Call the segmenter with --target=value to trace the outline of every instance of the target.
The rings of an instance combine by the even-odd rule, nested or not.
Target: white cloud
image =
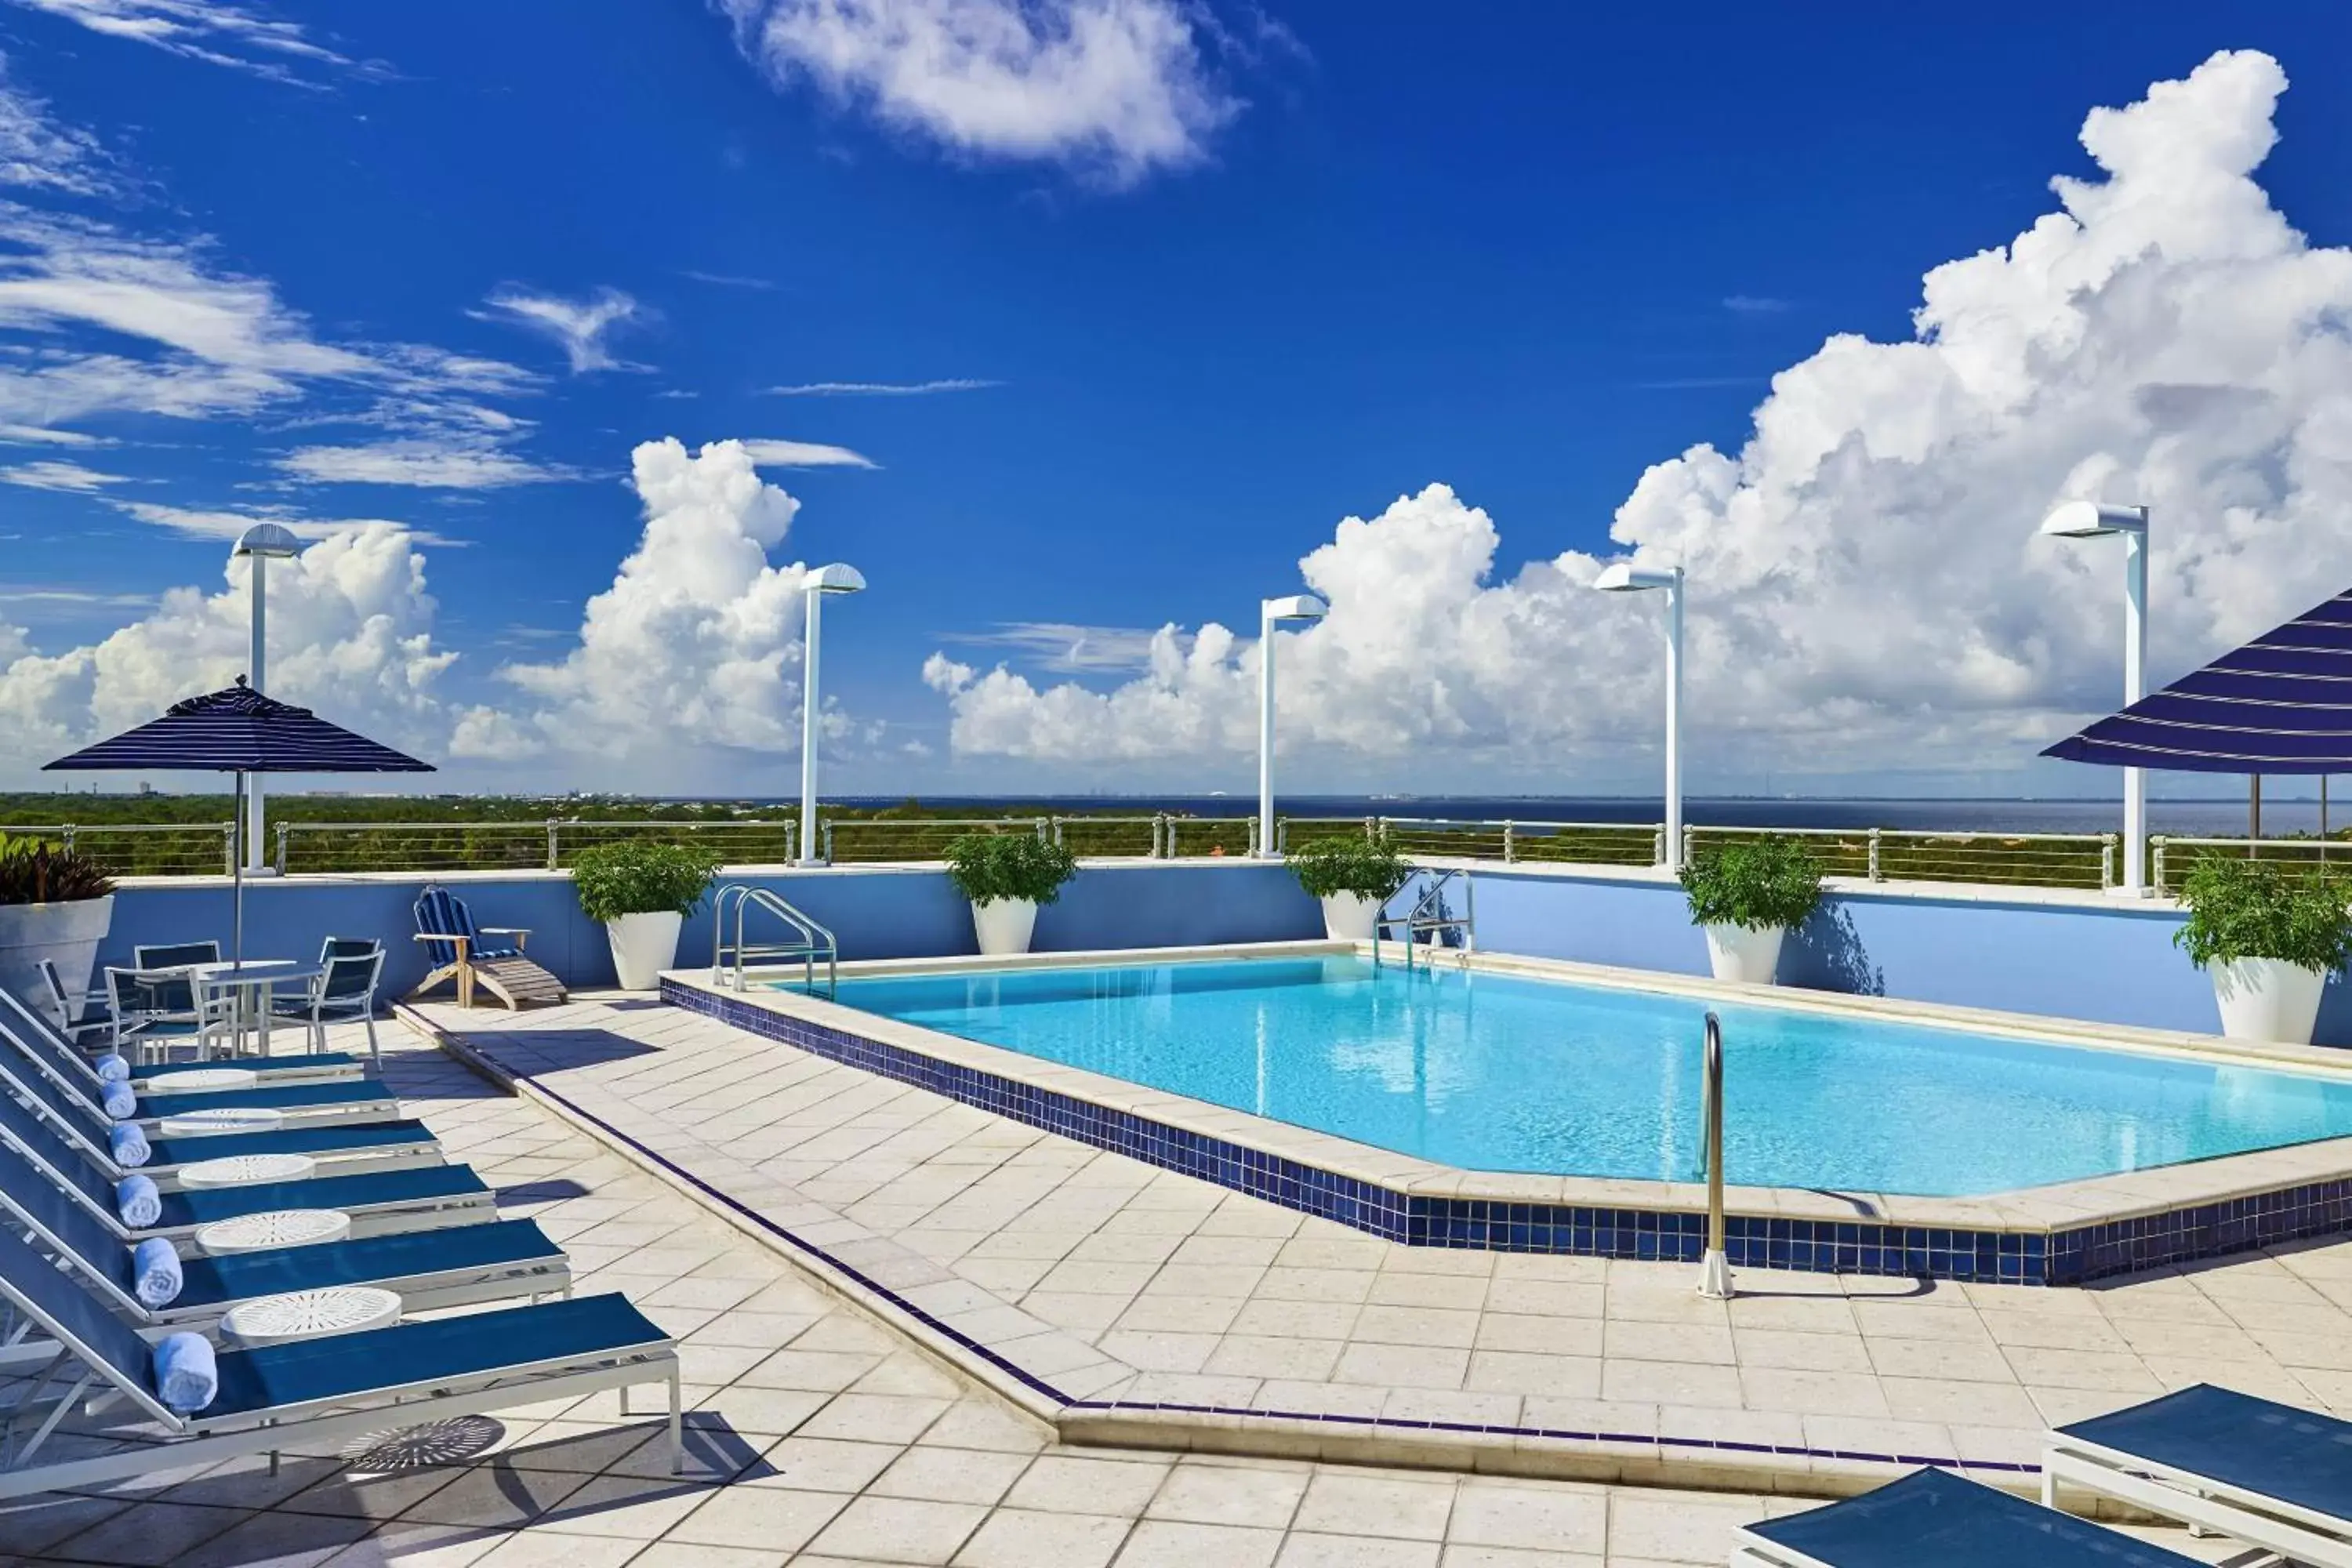
[[[0,184],[46,189],[79,195],[94,195],[112,190],[115,182],[110,159],[95,136],[80,128],[61,125],[51,119],[46,101],[5,80],[7,57],[0,56]]]
[[[872,460],[851,449],[840,446],[781,439],[745,439],[741,443],[756,465],[765,467],[806,468],[829,467],[877,468]]]
[[[1721,301],[1723,308],[1737,314],[1748,315],[1769,315],[1785,313],[1792,308],[1790,302],[1783,299],[1736,293],[1723,298]]]
[[[862,105],[886,124],[968,155],[1062,163],[1120,184],[1202,158],[1207,142],[1242,106],[1216,82],[1202,56],[1202,41],[1222,42],[1213,26],[1195,30],[1202,14],[1181,0],[722,0],[744,52],[782,86],[806,78],[838,101]]]
[[[2153,672],[2163,679],[2308,606],[2352,572],[2352,249],[2310,247],[2249,177],[2274,141],[2271,117],[2285,78],[2266,55],[2222,52],[2127,109],[2093,110],[2082,136],[2102,176],[2053,182],[2060,206],[2014,240],[1930,271],[1912,339],[1885,344],[1842,333],[1778,376],[1737,454],[1702,444],[1646,471],[1617,513],[1612,536],[1643,563],[1687,566],[1691,754],[1698,775],[1769,764],[1790,771],[2016,767],[2073,722],[2112,706],[2119,681],[2120,564],[2110,549],[2035,538],[2046,507],[2074,496],[2152,505]],[[1306,582],[1332,603],[1328,620],[1284,639],[1285,742],[1393,758],[1443,752],[1448,770],[1478,756],[1551,770],[1631,764],[1654,741],[1660,676],[1654,596],[1601,599],[1587,588],[1600,563],[1573,551],[1496,581],[1494,521],[1440,484],[1339,529],[1301,563]],[[949,695],[957,750],[1044,758],[1184,758],[1253,746],[1255,647],[1209,625],[1189,651],[1163,632],[1146,676],[1106,692],[932,660],[926,676]]]
[[[276,522],[301,539],[317,541],[342,534],[382,528],[399,529],[415,544],[463,548],[469,542],[389,519],[320,519],[306,517],[289,509],[274,507],[249,510],[189,508],[145,501],[112,500],[109,504],[137,521],[189,538],[234,541],[257,522]]]
[[[105,438],[85,433],[30,426],[0,423],[0,443],[55,445],[79,448],[93,447],[111,444]]]
[[[614,768],[655,764],[675,776],[688,751],[715,749],[774,752],[796,749],[803,565],[771,566],[766,553],[782,542],[800,504],[783,490],[762,481],[743,442],[718,441],[692,455],[675,438],[643,443],[634,450],[632,482],[646,513],[643,534],[609,588],[588,601],[574,648],[559,662],[510,664],[499,673],[523,694],[520,711],[481,707],[462,715],[451,742],[452,755],[498,760],[557,751],[592,756]]]
[[[299,479],[320,483],[358,483],[462,489],[497,489],[529,483],[567,479],[576,477],[568,469],[532,462],[491,442],[446,437],[402,437],[352,446],[309,446],[297,448],[274,461],[277,468]]]
[[[949,634],[944,639],[961,647],[1005,647],[1018,650],[1046,669],[1071,672],[1143,669],[1150,665],[1158,633],[1149,628],[1106,626],[1058,622],[1003,622],[984,631]],[[1189,637],[1168,627],[1182,646],[1189,646]]]
[[[149,45],[183,57],[229,67],[283,80],[295,80],[288,63],[350,67],[353,62],[310,39],[300,24],[271,18],[257,8],[223,0],[11,0],[14,5],[72,21],[95,33]]]
[[[336,534],[271,570],[268,600],[271,649],[270,694],[313,707],[338,722],[410,749],[432,745],[444,721],[434,686],[456,656],[432,645],[433,600],[426,590],[423,560],[406,533],[389,524]],[[248,630],[247,563],[230,559],[220,591],[173,587],[151,613],[99,642],[49,657],[31,650],[22,634],[0,626],[0,755],[11,760],[5,771],[25,783],[46,759],[154,717],[179,698],[226,686],[246,670]]]
[[[952,378],[912,383],[824,382],[772,386],[766,390],[772,395],[793,396],[877,395],[889,396],[921,395],[992,388],[1004,384],[997,380]]]
[[[552,339],[564,349],[572,374],[626,367],[610,353],[604,340],[614,329],[644,319],[646,313],[632,295],[608,287],[579,300],[509,288],[492,294],[486,302],[491,310],[520,326]]]
[[[741,289],[757,291],[772,291],[779,286],[772,280],[752,276],[719,273],[689,268],[682,270],[680,275],[689,279],[715,286]]]
[[[88,494],[98,492],[108,485],[128,482],[127,477],[96,470],[70,461],[41,460],[0,468],[0,482],[25,488]]]

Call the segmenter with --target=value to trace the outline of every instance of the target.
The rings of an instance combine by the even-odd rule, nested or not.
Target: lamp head
[[[867,584],[858,570],[845,563],[835,563],[813,569],[804,579],[803,586],[804,593],[845,594],[862,591]]]
[[[1321,619],[1328,614],[1328,606],[1325,602],[1308,594],[1263,600],[1261,612],[1267,622],[1314,621]]]
[[[289,530],[278,523],[265,521],[249,526],[238,538],[233,549],[233,556],[251,556],[268,558],[292,558],[300,552],[300,542]]]
[[[2078,500],[2062,505],[2047,514],[2038,531],[2046,536],[2081,538],[2123,533],[2146,534],[2147,528],[2147,508],[2137,506],[2120,506]]]
[[[1619,561],[1604,568],[1591,585],[1597,591],[1618,593],[1676,587],[1682,578],[1679,570],[1664,570],[1639,567],[1628,561]]]

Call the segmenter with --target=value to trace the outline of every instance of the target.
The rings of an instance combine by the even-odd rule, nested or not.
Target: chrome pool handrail
[[[713,903],[714,948],[711,973],[712,983],[742,991],[747,961],[753,959],[799,958],[803,962],[804,991],[815,994],[814,963],[821,955],[826,965],[825,996],[834,996],[837,986],[837,943],[832,931],[768,889],[748,884],[731,884],[720,889]],[[776,917],[793,929],[797,941],[753,946],[746,943],[744,930],[746,913],[755,906]],[[734,917],[732,947],[727,942],[727,918],[731,899]],[[727,969],[731,953],[731,974]]]
[[[1702,1165],[1707,1186],[1707,1219],[1699,1294],[1709,1300],[1728,1300],[1734,1292],[1727,1259],[1724,1190],[1723,1117],[1723,1049],[1719,1019],[1712,1010],[1705,1015],[1702,1087]]]

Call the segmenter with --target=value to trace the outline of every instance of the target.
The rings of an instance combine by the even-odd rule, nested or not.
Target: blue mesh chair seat
[[[15,1384],[15,1398],[60,1397],[68,1405],[109,1388],[123,1395],[131,1420],[163,1431],[165,1442],[49,1450],[45,1426],[0,1455],[0,1497],[93,1486],[289,1447],[329,1453],[372,1431],[619,1388],[647,1384],[669,1385],[668,1431],[674,1471],[682,1462],[681,1393],[674,1342],[617,1293],[510,1308],[217,1354],[217,1392],[194,1415],[173,1411],[162,1399],[148,1343],[72,1277],[50,1266],[27,1244],[0,1226],[0,1300],[19,1312],[58,1349],[45,1377]],[[17,1415],[0,1390],[0,1422]]]
[[[340,939],[330,939],[322,962],[326,971],[306,994],[276,998],[271,1006],[275,1018],[303,1023],[309,1027],[313,1047],[324,1050],[327,1024],[357,1021],[364,1025],[372,1057],[380,1066],[381,1055],[374,1025],[375,994],[384,958],[381,946],[371,942],[365,952],[336,952]]]
[[[1731,1561],[1735,1568],[2193,1568],[2195,1560],[1938,1470],[1923,1469],[1864,1495],[1739,1530]]]

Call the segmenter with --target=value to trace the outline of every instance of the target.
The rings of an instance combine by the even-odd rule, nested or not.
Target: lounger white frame
[[[396,1096],[375,1093],[383,1088],[380,1081],[358,1076],[299,1084],[255,1084],[257,1089],[278,1088],[346,1087],[368,1091],[367,1098],[288,1107],[275,1110],[283,1131],[299,1131],[316,1127],[359,1125],[405,1119],[405,1110]],[[100,1095],[85,1084],[73,1081],[43,1051],[19,1038],[16,1028],[6,1018],[0,1018],[0,1049],[10,1053],[10,1061],[39,1075],[64,1094],[89,1108],[94,1117],[105,1116]],[[149,1113],[144,1107],[130,1121],[152,1136],[161,1136],[163,1122],[173,1116],[205,1108],[205,1101],[219,1097],[200,1093],[178,1095],[133,1090],[142,1100],[152,1097],[187,1100],[193,1104],[171,1113]]]
[[[345,1062],[311,1066],[297,1070],[281,1066],[294,1058],[256,1058],[232,1064],[256,1070],[261,1086],[284,1086],[317,1082],[340,1082],[364,1078],[365,1064],[355,1057]],[[13,994],[0,989],[0,1010],[11,1010],[28,1028],[46,1029],[51,1045],[61,1045],[80,1066],[89,1085],[101,1085],[95,1068],[86,1061],[86,1049],[61,1037],[62,1032]],[[194,1062],[144,1064],[129,1061],[131,1070],[129,1079],[135,1092],[150,1092],[142,1087],[153,1077],[175,1071],[187,1071],[205,1064]],[[0,1017],[0,1025],[8,1025],[9,1020]]]
[[[1755,1536],[1743,1527],[1735,1531],[1735,1543],[1729,1561],[1730,1568],[1834,1568],[1838,1566]]]
[[[2042,1500],[2045,1506],[2057,1508],[2061,1483],[2146,1508],[2156,1514],[2262,1548],[2313,1568],[2352,1568],[2352,1521],[2294,1505],[2242,1487],[2053,1430],[2044,1436]]]
[[[331,1447],[384,1430],[617,1388],[627,1417],[627,1388],[652,1382],[667,1382],[673,1474],[683,1470],[682,1386],[674,1339],[584,1363],[562,1359],[518,1363],[447,1384],[412,1384],[367,1392],[381,1402],[351,1408],[348,1401],[314,1402],[216,1418],[180,1415],[161,1405],[147,1389],[122,1382],[102,1358],[0,1280],[0,1297],[46,1330],[58,1352],[17,1399],[0,1407],[0,1500],[48,1490],[87,1487],[254,1453],[277,1454],[293,1444]],[[87,1458],[35,1468],[27,1463],[86,1396],[92,1415],[121,1400],[164,1429],[166,1440]],[[20,1447],[12,1443],[15,1419],[52,1403],[55,1406]]]

